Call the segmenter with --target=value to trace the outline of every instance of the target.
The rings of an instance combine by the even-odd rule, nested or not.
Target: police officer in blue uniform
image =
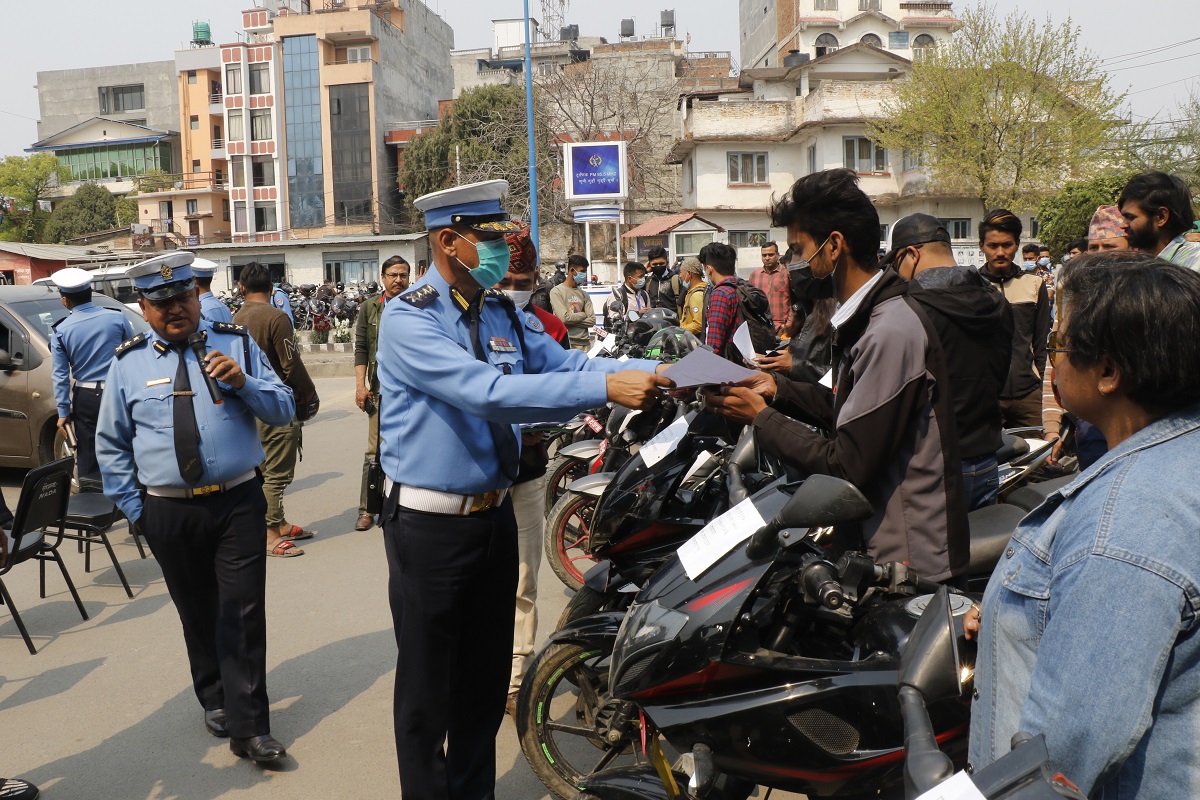
[[[407,800],[483,800],[494,797],[496,736],[503,716],[510,670],[518,561],[516,524],[508,492],[519,466],[518,424],[565,418],[611,400],[635,408],[652,404],[668,381],[656,375],[657,361],[589,359],[580,351],[563,349],[534,317],[516,309],[503,293],[490,288],[507,274],[509,251],[503,233],[519,228],[501,208],[506,181],[488,181],[438,192],[415,200],[425,214],[434,264],[413,289],[389,302],[381,317],[377,362],[381,388],[380,433],[385,496],[381,515],[390,574],[389,591],[398,648],[394,717],[402,795]]]
[[[271,296],[271,305],[287,314],[294,327],[295,323],[294,315],[288,294],[282,290],[278,285],[273,290]]]
[[[227,305],[214,295],[211,290],[211,284],[218,267],[215,263],[204,259],[195,259],[192,263],[191,267],[194,279],[196,283],[202,317],[210,322],[220,322],[232,324],[232,313]]]
[[[204,726],[215,736],[231,736],[230,750],[259,763],[277,762],[287,754],[270,733],[265,675],[265,617],[266,503],[256,469],[263,458],[255,417],[271,425],[288,424],[296,411],[292,394],[271,369],[270,363],[243,326],[202,320],[190,266],[192,254],[180,252],[161,255],[130,268],[143,313],[152,330],[134,337],[118,347],[108,375],[96,437],[105,493],[143,533],[157,559],[181,619],[195,692],[204,710]],[[188,338],[197,332],[204,338],[203,366]],[[210,390],[206,375],[217,381]]]
[[[99,479],[95,450],[96,427],[106,376],[117,346],[133,335],[132,326],[120,311],[92,304],[90,274],[85,270],[73,267],[57,271],[50,277],[61,293],[61,300],[70,313],[54,325],[51,341],[52,377],[58,416],[57,427],[65,432],[70,424],[77,441],[76,462],[80,479]]]

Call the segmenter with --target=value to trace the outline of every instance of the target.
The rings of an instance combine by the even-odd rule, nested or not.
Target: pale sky
[[[37,98],[35,87],[37,71],[143,61],[170,60],[177,48],[185,47],[195,18],[211,22],[217,42],[233,41],[240,26],[240,11],[253,5],[253,0],[207,0],[152,2],[148,0],[58,0],[52,3],[3,0],[5,24],[0,29],[0,53],[4,53],[4,80],[0,84],[0,155],[20,154],[36,140]],[[1131,89],[1130,108],[1137,117],[1171,117],[1190,87],[1200,86],[1200,38],[1161,52],[1128,57],[1132,54],[1163,47],[1195,37],[1196,0],[1146,0],[1134,6],[1123,0],[997,0],[1001,12],[1016,5],[1040,15],[1048,13],[1058,19],[1071,16],[1082,25],[1087,44],[1110,62],[1117,87]],[[691,33],[691,50],[729,50],[738,58],[738,17],[736,0],[662,0],[652,5],[640,0],[570,0],[566,20],[579,25],[583,36],[599,35],[615,40],[620,18],[634,16],[639,34],[651,32],[660,8],[675,7],[679,36]],[[492,40],[490,19],[520,17],[524,6],[520,0],[425,0],[454,27],[456,49],[490,46]],[[530,0],[531,15],[541,17],[541,0]]]

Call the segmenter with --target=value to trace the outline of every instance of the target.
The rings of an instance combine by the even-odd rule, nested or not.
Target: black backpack
[[[762,291],[739,277],[737,284],[738,313],[735,328],[744,321],[748,323],[748,327],[755,352],[761,355],[776,348],[779,342],[767,295]]]

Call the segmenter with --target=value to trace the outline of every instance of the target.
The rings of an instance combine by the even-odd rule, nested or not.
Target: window
[[[246,187],[246,175],[245,160],[240,157],[235,157],[232,162],[232,187],[242,188]]]
[[[839,43],[837,39],[833,34],[827,32],[819,35],[815,41],[815,45],[818,57],[834,52],[838,49]]]
[[[198,200],[194,199],[188,199],[186,202],[186,215],[198,215]]]
[[[243,90],[242,70],[240,65],[231,65],[226,68],[224,94],[229,95],[241,94]]]
[[[919,155],[911,151],[906,150],[903,152],[902,167],[902,171],[906,172],[920,169],[922,160]]]
[[[817,172],[817,149],[816,144],[812,144],[807,149],[807,155],[808,173],[811,174]]]
[[[735,248],[745,248],[756,247],[760,248],[771,240],[769,231],[763,230],[756,230],[754,231],[730,231],[728,235],[729,239],[728,243]]]
[[[325,206],[323,160],[323,133],[320,90],[320,71],[318,43],[314,35],[288,36],[283,39],[283,82],[287,89],[285,96],[286,179],[288,192],[289,224],[291,228],[322,227],[325,223]]]
[[[913,39],[912,48],[914,52],[914,56],[921,56],[933,50],[936,46],[936,40],[930,34],[920,34]]]
[[[227,122],[228,140],[233,141],[240,142],[245,140],[243,110],[228,110]]]
[[[256,159],[252,161],[252,170],[253,186],[257,187],[270,186],[275,186],[275,168],[273,159]]]
[[[199,117],[196,115],[192,115],[189,120],[189,124],[190,130],[199,130]]]
[[[971,218],[946,218],[938,220],[942,226],[946,228],[952,239],[967,239],[971,238]]]
[[[222,130],[220,125],[214,125],[212,131],[212,137],[215,142],[221,142],[223,145],[223,141],[221,136]]]
[[[767,153],[763,152],[743,153],[732,152],[727,154],[728,170],[728,184],[733,185],[763,185],[768,184]]]
[[[197,74],[195,70],[187,70],[187,82],[189,85],[193,85],[197,83]]]
[[[814,10],[823,10],[836,11],[838,8],[838,0],[814,0]]]
[[[338,48],[335,52],[335,58],[338,63],[364,63],[372,61],[372,49],[370,45],[363,45]]]
[[[139,84],[126,86],[104,87],[99,88],[101,113],[118,113],[141,110],[145,109],[145,100],[144,85]]]
[[[370,134],[370,97],[369,84],[334,85],[329,88],[330,108],[330,148],[333,191],[333,216],[335,224],[368,224],[374,220],[376,207],[373,185],[373,146]]]
[[[1031,217],[1030,221],[1029,232],[1030,237],[1036,239],[1039,234],[1040,225],[1038,219],[1035,217]]]
[[[879,236],[882,249],[886,244],[890,225],[882,222],[879,227]]]
[[[713,233],[709,232],[701,232],[699,233],[683,233],[675,234],[675,244],[674,251],[676,255],[697,255],[703,246],[713,241]]]
[[[247,213],[247,204],[243,202],[238,202],[234,204],[234,229],[240,232],[244,232],[248,231]]]
[[[222,199],[222,220],[228,222],[231,218],[231,212],[230,203],[228,199]]]
[[[859,173],[884,173],[888,171],[886,149],[865,137],[844,137],[844,168]]]
[[[192,160],[192,172],[197,173],[201,172],[201,161],[197,160]]]
[[[276,215],[276,207],[274,202],[256,203],[254,207],[255,232],[270,232],[278,230]]]
[[[695,175],[693,158],[689,157],[685,162],[684,166],[686,191],[691,192],[695,192]]]
[[[859,0],[859,11],[880,11],[881,7],[881,0]]]
[[[259,109],[250,111],[251,135],[251,141],[257,141],[268,140],[272,138],[271,111],[268,109]]]
[[[867,33],[860,39],[860,43],[877,48],[882,48],[882,38],[873,33]]]
[[[249,64],[249,88],[250,94],[266,94],[270,92],[269,68],[268,63]]]

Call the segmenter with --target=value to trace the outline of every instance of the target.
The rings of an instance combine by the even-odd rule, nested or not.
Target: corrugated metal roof
[[[682,213],[655,217],[637,226],[624,234],[622,238],[634,238],[648,236],[655,236],[667,232],[692,219],[696,218],[720,231],[724,229],[693,212]]]
[[[37,259],[82,262],[103,262],[117,260],[140,259],[148,257],[132,251],[101,251],[90,247],[49,244],[36,244],[13,242],[0,242],[0,251]]]
[[[238,243],[215,243],[185,248],[190,251],[219,250],[234,250],[244,248],[273,248],[307,246],[330,246],[346,244],[361,244],[415,241],[428,236],[427,232],[399,235],[372,235],[286,239],[275,241],[261,241]]]

